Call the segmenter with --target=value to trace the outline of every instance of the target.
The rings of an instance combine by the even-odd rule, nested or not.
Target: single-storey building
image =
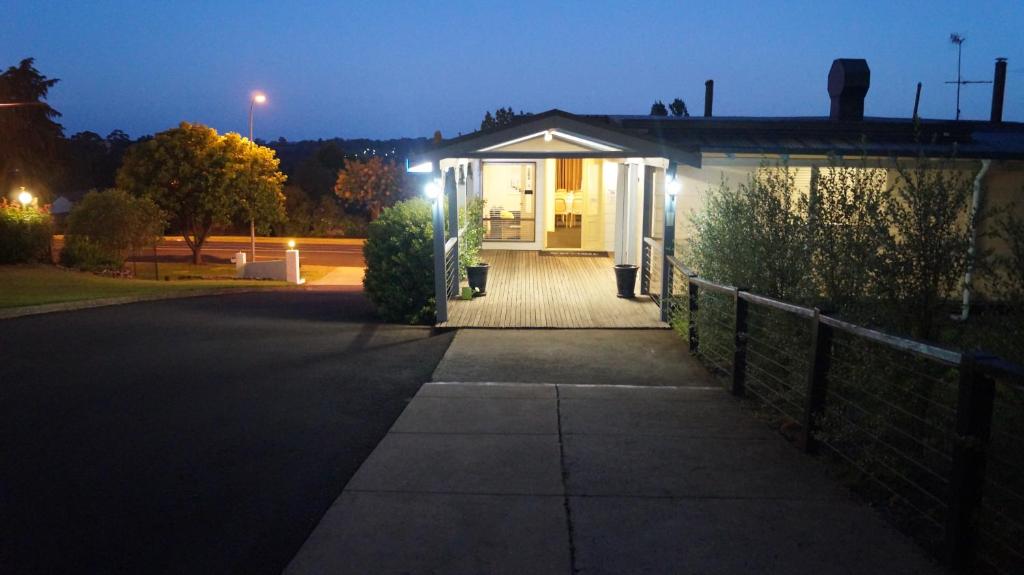
[[[864,158],[893,177],[895,162],[921,155],[952,158],[975,178],[989,201],[1004,202],[1019,197],[1024,186],[1024,124],[1001,121],[1006,61],[997,62],[991,121],[964,121],[866,117],[863,112],[870,74],[865,60],[835,60],[829,74],[830,115],[822,117],[721,117],[712,115],[712,85],[709,81],[704,117],[682,117],[622,115],[575,115],[558,109],[524,117],[513,124],[452,139],[410,162],[410,171],[431,172],[443,180],[451,209],[449,217],[470,198],[484,199],[484,250],[569,254],[608,254],[616,264],[647,265],[650,254],[668,234],[680,243],[689,233],[687,217],[676,218],[671,231],[664,227],[666,206],[683,215],[700,208],[708,190],[726,182],[741,183],[766,164],[784,163],[795,172],[798,189],[808,191],[816,170],[828,168],[831,157],[857,160]],[[458,242],[445,237],[437,246],[438,270]],[[439,299],[455,296],[448,265],[447,282],[438,284]],[[658,257],[653,257],[644,290],[656,281]],[[439,305],[439,323],[449,322],[447,305]],[[495,325],[530,325],[529,313],[525,319]],[[449,325],[476,325],[465,318]]]

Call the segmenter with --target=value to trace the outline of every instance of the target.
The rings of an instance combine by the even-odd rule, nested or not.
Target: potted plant
[[[614,267],[615,271],[617,288],[617,297],[624,298],[631,298],[635,297],[635,286],[638,266],[629,264],[616,264]]]
[[[465,209],[465,230],[463,234],[459,253],[460,265],[463,269],[463,274],[467,279],[474,296],[482,296],[486,295],[487,278],[489,269],[489,264],[479,259],[484,234],[483,217],[484,202],[480,199],[470,199]]]

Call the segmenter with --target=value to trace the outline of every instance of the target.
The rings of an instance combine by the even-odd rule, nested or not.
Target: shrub
[[[48,209],[30,206],[24,207],[0,199],[0,264],[22,263],[49,260],[52,232],[52,222]]]
[[[431,204],[420,198],[397,203],[381,211],[380,217],[369,225],[368,237],[364,247],[364,256],[367,268],[364,283],[365,292],[382,318],[388,321],[418,324],[433,322],[435,312]]]
[[[701,275],[712,280],[742,287],[754,292],[792,301],[801,301],[806,297],[808,278],[807,231],[806,220],[806,197],[797,193],[794,173],[785,166],[763,166],[754,176],[734,190],[724,183],[709,194],[703,211],[692,217],[696,233],[690,248],[694,264]]]
[[[84,270],[97,271],[116,269],[120,269],[124,261],[120,254],[113,252],[82,236],[67,236],[60,254],[60,265]]]
[[[482,242],[484,234],[483,219],[484,200],[477,198],[469,200],[461,215],[461,224],[466,227],[459,248],[460,277],[465,277],[467,266],[472,266],[481,263],[479,254],[482,247]]]
[[[162,214],[154,202],[148,198],[134,197],[123,190],[112,189],[101,192],[93,191],[87,194],[68,216],[66,245],[61,255],[61,261],[65,266],[89,269],[102,269],[121,266],[130,251],[153,245],[162,232],[164,225]]]

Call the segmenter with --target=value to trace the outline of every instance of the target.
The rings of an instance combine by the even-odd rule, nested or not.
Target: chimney
[[[705,82],[705,94],[704,113],[704,117],[711,117],[712,115],[714,88],[714,81],[710,79]],[[1005,71],[1005,65],[1004,67],[1004,73]]]
[[[865,59],[835,59],[828,75],[828,90],[831,100],[830,118],[834,120],[849,121],[859,121],[864,119],[864,100],[870,85],[870,70]]]
[[[1001,57],[996,59],[994,78],[990,121],[993,123],[1002,123],[1002,118],[1005,88],[1007,67],[1007,59]]]

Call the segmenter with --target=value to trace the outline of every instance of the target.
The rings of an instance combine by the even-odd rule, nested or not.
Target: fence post
[[[975,513],[981,501],[985,475],[986,451],[991,431],[994,395],[994,381],[976,366],[976,355],[966,351],[961,358],[956,421],[956,435],[950,480],[950,495],[946,528],[946,548],[950,565],[956,569],[968,568],[973,562],[976,550],[976,536]]]
[[[733,293],[734,301],[735,320],[734,325],[734,344],[732,368],[732,395],[743,396],[745,392],[746,366],[747,360],[748,322],[748,302],[739,295],[746,289],[740,288],[735,288]]]
[[[445,236],[443,211],[443,197],[439,192],[437,197],[433,198],[432,217],[434,265],[435,299],[436,322],[442,323],[448,320],[447,307],[447,292],[445,262]]]
[[[649,275],[651,271],[650,266],[652,253],[651,252],[653,248],[646,242],[646,236],[642,242],[642,254],[640,272],[640,293],[643,295],[649,295],[650,289],[650,279]]]
[[[692,280],[694,276],[687,275],[688,297],[688,319],[689,351],[692,353],[697,353],[699,349],[699,335],[697,327],[697,320],[699,288]]]
[[[663,217],[664,223],[661,264],[661,319],[664,323],[669,321],[670,311],[670,302],[672,294],[673,265],[669,262],[669,258],[675,255],[675,220],[676,204],[675,195],[666,191]]]
[[[449,168],[446,173],[445,178],[445,194],[448,204],[448,227],[450,235],[455,236],[457,239],[452,252],[452,256],[454,264],[451,273],[451,286],[446,291],[449,298],[459,291],[460,279],[459,252],[461,247],[459,244],[458,197],[456,177],[454,168]]]
[[[826,401],[828,372],[830,367],[833,329],[820,321],[821,310],[815,309],[811,324],[811,341],[809,351],[809,362],[807,380],[807,386],[800,441],[800,446],[806,453],[813,453],[818,449],[814,434],[818,426],[818,422],[824,410]]]

